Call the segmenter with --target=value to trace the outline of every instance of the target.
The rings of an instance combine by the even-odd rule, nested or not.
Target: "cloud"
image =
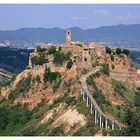
[[[109,15],[109,11],[105,9],[94,9],[93,12],[95,14],[97,14],[101,16],[105,17]]]
[[[84,20],[89,19],[89,17],[81,16],[71,16],[70,18],[74,20]]]

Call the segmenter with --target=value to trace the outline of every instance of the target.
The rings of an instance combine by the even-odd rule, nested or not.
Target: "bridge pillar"
[[[84,90],[83,93],[83,102],[85,99],[84,94]]]
[[[100,114],[100,122],[99,120],[100,124],[100,127],[102,127],[102,118]]]
[[[91,102],[91,115],[93,112],[93,106]]]
[[[89,103],[88,95],[87,97],[87,108],[88,106],[88,101]]]
[[[105,120],[105,128],[108,129],[108,121],[106,117]]]
[[[95,124],[97,124],[97,110],[95,108]]]
[[[114,123],[112,123],[112,130],[114,130]]]
[[[104,128],[104,121],[102,121],[102,128]]]
[[[119,126],[119,130],[121,130],[121,126]]]
[[[99,119],[98,112],[97,111],[97,116],[96,121],[98,125]]]

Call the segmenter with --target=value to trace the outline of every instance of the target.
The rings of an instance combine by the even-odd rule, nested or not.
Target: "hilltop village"
[[[126,128],[126,125],[121,123],[124,117],[126,107],[130,105],[133,102],[138,103],[135,99],[135,92],[137,92],[140,82],[140,71],[133,66],[130,58],[129,57],[129,51],[125,49],[115,48],[109,48],[95,42],[92,42],[88,44],[78,41],[72,42],[71,38],[72,34],[70,30],[66,30],[66,42],[63,44],[50,44],[38,45],[34,51],[30,54],[29,63],[26,69],[20,73],[9,82],[5,83],[0,89],[0,99],[10,100],[14,106],[18,105],[28,106],[29,110],[33,110],[38,107],[42,112],[38,111],[39,119],[35,120],[36,126],[37,128],[47,123],[47,130],[38,135],[51,135],[54,129],[63,125],[65,125],[61,135],[85,135],[81,134],[87,128],[87,124],[90,129],[90,135],[96,135],[93,133],[93,128],[96,130],[100,129],[111,130]],[[25,131],[19,132],[22,134],[26,132],[26,134],[30,132],[32,127],[34,124],[28,126],[29,132]],[[90,115],[86,116],[86,112],[90,110],[91,116],[93,113],[94,117],[92,120]],[[89,126],[91,120],[93,121],[93,126]],[[86,102],[87,108],[85,107],[84,102]],[[81,129],[83,126],[83,131]]]

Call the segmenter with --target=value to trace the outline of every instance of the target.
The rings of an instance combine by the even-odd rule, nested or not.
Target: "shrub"
[[[51,54],[55,54],[56,52],[56,48],[57,47],[53,46],[49,48],[48,49],[48,54],[50,55]]]
[[[68,61],[66,68],[67,66],[67,69],[71,69],[71,68],[73,64],[72,60]]]
[[[15,89],[10,91],[10,93],[8,97],[10,98],[8,99],[13,99],[20,95],[24,95],[24,93],[28,91],[31,83],[31,75],[28,75],[27,77],[20,80],[16,86],[16,88]]]
[[[68,96],[65,100],[65,102],[68,106],[71,105],[72,105],[76,103],[75,97]]]
[[[92,77],[99,78],[101,74],[100,72],[95,72],[97,73],[92,74]]]
[[[135,99],[134,97],[135,106],[140,106],[140,91],[136,92],[135,93]]]
[[[35,78],[35,79],[39,84],[41,82],[40,77],[38,74]]]
[[[116,92],[120,93],[121,96],[125,96],[123,94],[125,93],[123,92],[127,90],[125,86],[120,82],[114,79],[112,79],[112,85]]]
[[[86,83],[89,85],[93,85],[93,77],[91,75],[87,78]]]
[[[40,53],[42,54],[39,54],[39,56],[34,56],[31,58],[31,62],[33,66],[36,65],[41,65],[48,62],[48,59],[45,58],[45,54],[44,53]]]
[[[2,130],[2,132],[6,132],[6,135],[13,135],[22,128],[23,128],[23,127],[31,118],[32,112],[29,110],[28,109],[15,107],[13,105],[13,107],[2,109],[0,107],[0,130]]]
[[[109,65],[107,64],[102,64],[102,71],[104,74],[109,75]]]
[[[62,136],[64,133],[64,126],[62,125],[57,127],[56,127],[53,129],[51,131],[49,135],[50,136]]]
[[[37,46],[37,52],[42,53],[40,52],[44,52],[48,49],[42,48],[39,46]]]
[[[118,55],[122,53],[122,52],[121,48],[117,48],[116,50],[116,54],[118,54]]]
[[[59,89],[61,82],[61,80],[59,76],[55,81],[55,82],[53,86],[53,92],[54,92],[58,91],[56,90]]]
[[[1,109],[0,107],[0,130],[5,129],[8,123],[8,117],[7,116],[8,112],[4,109]]]
[[[64,62],[70,60],[70,53],[64,54],[64,53],[60,51],[56,51],[54,54],[54,63],[56,63],[58,65],[62,65],[63,63]]]
[[[106,53],[111,54],[112,51],[111,48],[106,47]]]
[[[81,72],[83,74],[85,74],[89,72],[89,69],[87,68],[83,68]]]
[[[45,83],[48,82],[52,83],[54,81],[59,77],[61,77],[61,74],[58,72],[51,72],[49,68],[46,68],[45,70],[44,77],[44,81]]]
[[[130,52],[128,51],[130,50],[124,49],[123,49],[122,53],[128,56]]]

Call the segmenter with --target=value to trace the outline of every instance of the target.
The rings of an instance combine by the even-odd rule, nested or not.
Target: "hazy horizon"
[[[0,16],[1,20],[0,25],[0,30],[14,30],[22,28],[54,28],[56,27],[64,29],[72,27],[78,27],[84,29],[96,28],[104,26],[108,26],[122,24],[140,24],[140,4],[130,4],[132,5],[126,4],[0,4]]]

